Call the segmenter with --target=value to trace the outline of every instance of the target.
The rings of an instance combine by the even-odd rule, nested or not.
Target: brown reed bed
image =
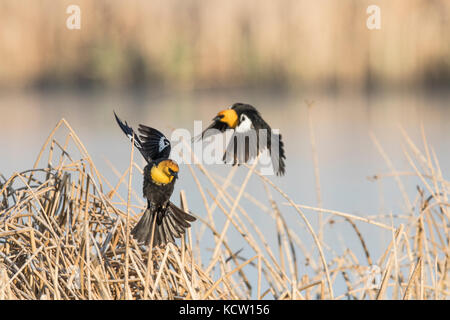
[[[299,84],[322,88],[349,86],[364,89],[366,85],[392,86],[448,84],[450,50],[448,44],[450,5],[447,1],[402,0],[374,2],[356,0],[341,2],[326,0],[319,3],[303,0],[260,1],[256,0],[204,1],[194,0],[140,1],[96,0],[59,1],[43,0],[23,6],[20,1],[3,0],[0,12],[1,25],[0,60],[6,62],[0,71],[0,85],[5,87],[52,86],[103,85],[117,87],[133,87],[137,84],[163,84],[171,89],[175,88],[260,85],[265,83],[277,86],[292,86],[297,90]],[[67,7],[73,4],[79,5],[81,10],[81,30],[66,29]],[[381,30],[369,30],[366,25],[368,5],[381,6]]]
[[[145,205],[139,195],[131,186],[133,175],[138,176],[143,170],[135,163],[131,152],[129,167],[123,173],[112,168],[118,177],[115,185],[98,171],[85,147],[64,118],[57,125],[44,144],[32,169],[0,178],[0,299],[337,299],[448,299],[450,295],[449,281],[448,182],[443,177],[434,151],[427,143],[423,132],[423,153],[403,131],[405,142],[404,151],[412,172],[397,172],[374,135],[374,143],[390,168],[390,173],[371,177],[376,183],[393,176],[403,191],[402,175],[415,175],[421,182],[414,202],[404,192],[405,212],[379,216],[360,216],[344,212],[299,204],[269,179],[258,172],[253,165],[249,166],[244,180],[239,185],[233,182],[237,167],[231,168],[227,176],[223,177],[199,164],[188,166],[197,186],[197,190],[204,203],[204,208],[194,208],[198,216],[197,227],[190,230],[178,244],[152,250],[138,244],[130,235],[130,229],[136,222]],[[359,257],[351,246],[337,253],[322,237],[328,227],[340,223],[349,225],[364,252]],[[380,256],[372,252],[361,225],[379,232],[386,232],[392,239]],[[277,243],[271,243],[255,219],[255,213],[268,216],[276,227]],[[256,195],[246,188],[251,177],[263,184],[266,196]],[[200,244],[208,233],[212,238],[210,256],[205,260]],[[245,255],[230,244],[231,230],[239,235],[239,241],[246,246]],[[181,191],[180,205],[187,211],[189,194]],[[299,224],[287,223],[286,210],[294,212]],[[320,225],[316,228],[310,221],[321,214]],[[338,278],[345,283],[345,290],[337,290]],[[223,224],[218,224],[219,211],[226,217]],[[126,196],[120,194],[120,187],[127,189]],[[240,203],[244,198],[250,205],[245,207]],[[205,188],[206,180],[214,189]],[[281,196],[286,202],[281,202],[274,196]],[[310,246],[304,238],[313,239]],[[316,168],[316,182],[320,178]],[[317,193],[320,200],[320,188]]]

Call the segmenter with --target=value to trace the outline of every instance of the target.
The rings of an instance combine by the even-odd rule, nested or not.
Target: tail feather
[[[156,212],[153,207],[149,206],[145,211],[143,215],[131,232],[135,239],[139,242],[143,242],[147,245],[150,245],[153,235],[153,247],[167,244],[169,242],[175,242],[175,238],[180,238],[185,233],[187,228],[191,226],[189,222],[196,221],[195,217],[183,211],[170,202],[164,213]]]
[[[158,242],[153,246],[158,246],[163,243],[166,243],[167,241],[167,237],[164,231],[164,228],[162,223],[159,225],[158,225],[156,229],[159,235],[159,242]],[[149,242],[150,244],[150,241]]]
[[[174,236],[176,235],[169,229],[168,224],[168,219],[164,219],[162,224],[166,238],[165,238],[167,242],[175,242]]]
[[[167,225],[169,228],[171,232],[174,236],[174,237],[179,238],[183,233],[183,228],[179,227],[177,223],[173,220],[173,218],[169,216],[167,219]]]
[[[132,232],[131,232],[135,239],[139,241],[144,241],[148,236],[149,231],[151,233],[152,224],[155,217],[152,213],[151,213],[149,208],[147,208],[139,221],[136,225],[132,230]]]
[[[187,213],[176,206],[172,203],[170,201],[169,206],[172,210],[174,214],[179,216],[180,217],[188,221],[192,222],[196,221],[196,218],[193,216]]]
[[[190,227],[190,224],[181,217],[176,215],[172,215],[174,216],[171,216],[173,221],[178,225],[184,228],[186,228]]]

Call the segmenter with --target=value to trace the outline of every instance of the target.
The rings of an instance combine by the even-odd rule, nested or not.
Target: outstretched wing
[[[272,163],[274,171],[275,171],[278,176],[283,176],[285,173],[285,164],[284,159],[286,159],[284,148],[284,144],[281,138],[282,138],[281,134],[272,133],[270,141],[271,141],[271,145],[269,148]],[[271,146],[275,146],[272,149]]]
[[[208,127],[199,135],[193,138],[192,137],[192,142],[196,140],[204,139],[219,133],[224,133],[227,129],[231,128],[226,123],[219,121],[220,117],[215,117],[213,120],[212,124]]]
[[[226,164],[231,162],[234,165],[238,164],[239,165],[247,162],[254,159],[258,155],[259,149],[258,147],[259,143],[259,138],[257,135],[255,130],[244,133],[238,132],[234,132],[228,144],[225,152],[223,156],[223,160]]]
[[[270,155],[273,168],[277,175],[284,175],[285,171],[285,165],[284,160],[285,158],[284,145],[281,139],[281,135],[272,131],[270,127],[260,116],[248,115],[248,117],[244,116],[239,125],[236,129],[227,147],[223,158],[224,162],[228,163],[231,161],[233,165],[245,163],[253,159],[261,152],[265,149],[269,150]]]
[[[147,154],[146,154],[141,141],[132,128],[125,122],[121,121],[119,117],[117,116],[115,112],[114,111],[115,118],[119,126],[122,130],[127,136],[132,142],[133,138],[134,135],[134,143],[135,147],[139,150],[146,160],[149,161]]]
[[[139,137],[129,125],[125,122],[121,121],[114,112],[116,120],[123,132],[127,135],[130,140],[132,140],[134,135],[134,141],[135,147],[139,150],[146,160],[148,162],[154,161],[154,160],[162,158],[168,158],[170,154],[171,148],[170,141],[159,131],[153,128],[142,125],[139,125],[138,131],[141,133]]]
[[[153,128],[140,124],[138,130],[140,134],[140,140],[141,138],[143,148],[148,156],[149,157],[154,160],[162,158],[168,158],[170,154],[171,149],[171,145],[169,140],[159,131]]]

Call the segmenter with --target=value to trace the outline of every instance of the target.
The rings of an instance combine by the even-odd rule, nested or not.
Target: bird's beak
[[[218,115],[211,120],[213,121],[219,121],[224,118],[224,115],[222,114],[220,114]]]
[[[178,172],[173,172],[172,175],[175,179],[178,179]]]

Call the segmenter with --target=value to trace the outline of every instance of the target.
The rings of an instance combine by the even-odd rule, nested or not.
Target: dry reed
[[[113,168],[118,180],[117,184],[111,183],[98,171],[85,147],[64,118],[57,125],[44,144],[33,168],[0,180],[0,299],[448,299],[450,295],[448,212],[448,182],[444,179],[433,149],[427,143],[423,132],[423,153],[403,131],[406,144],[404,150],[413,174],[422,182],[415,200],[409,200],[407,192],[402,193],[407,214],[396,213],[388,216],[363,217],[343,212],[298,204],[269,179],[250,165],[243,184],[233,181],[235,168],[224,178],[200,164],[188,165],[206,209],[191,210],[198,214],[198,221],[177,244],[151,250],[138,244],[129,234],[130,227],[136,223],[144,204],[131,186],[132,177],[142,171],[131,155],[129,166],[123,173]],[[350,247],[338,253],[327,244],[326,237],[319,240],[316,233],[338,223],[348,224],[354,230],[355,240],[363,249],[363,255],[358,256]],[[368,227],[374,232],[387,232],[392,239],[380,255],[372,252],[365,233]],[[278,242],[273,244],[255,220],[255,214],[266,215],[276,228]],[[374,179],[396,178],[400,190],[404,190],[401,172],[397,172],[374,136],[374,141],[392,172],[376,175]],[[267,197],[256,196],[246,187],[251,178],[262,181]],[[200,246],[206,235],[213,238],[209,258]],[[180,195],[182,209],[188,211],[189,191]],[[318,231],[309,221],[321,213],[323,218]],[[300,226],[287,222],[288,210],[296,213],[295,218]],[[245,249],[236,250],[229,240],[235,237]],[[288,202],[280,208],[275,195],[285,198]],[[128,191],[124,198],[119,191],[120,185]],[[220,213],[225,220],[224,227],[217,220]],[[306,238],[314,241],[309,246]],[[207,183],[214,187],[208,190]]]

